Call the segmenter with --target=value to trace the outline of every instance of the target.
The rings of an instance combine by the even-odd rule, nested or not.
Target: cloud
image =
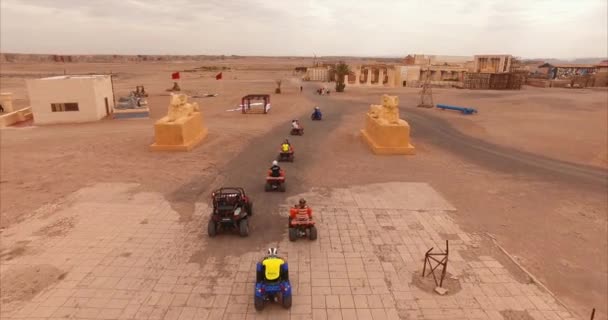
[[[310,55],[314,52],[320,55],[402,55],[412,52],[452,55],[468,55],[487,52],[505,52],[520,55],[566,57],[606,55],[606,0],[580,0],[575,2],[564,0],[485,0],[450,1],[446,0],[380,0],[361,2],[346,0],[288,0],[278,1],[256,0],[115,0],[93,1],[71,0],[1,0],[0,5],[0,48],[3,52],[84,53],[170,54]],[[583,46],[581,39],[592,41]]]

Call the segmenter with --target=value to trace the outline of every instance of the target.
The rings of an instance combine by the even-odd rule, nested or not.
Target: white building
[[[330,79],[330,68],[325,66],[320,66],[318,67],[311,67],[307,68],[307,71],[305,77],[304,75],[304,80],[309,81],[315,81],[328,82]]]
[[[110,75],[78,75],[76,76],[60,76],[37,79],[27,81],[27,86],[29,98],[35,123],[40,124],[69,123],[95,121],[99,120],[113,113],[114,104],[112,84]]]

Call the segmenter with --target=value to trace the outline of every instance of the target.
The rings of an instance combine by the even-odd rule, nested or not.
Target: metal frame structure
[[[433,247],[428,250],[425,254],[425,259],[423,269],[422,277],[425,277],[427,275],[426,271],[427,263],[430,270],[428,274],[432,275],[435,283],[437,287],[442,287],[443,282],[447,271],[448,258],[449,252],[449,244],[447,239],[446,242],[446,249],[444,253],[432,253]],[[435,270],[440,266],[443,266],[440,278],[438,282],[435,272]],[[436,259],[435,256],[444,257],[440,259]],[[431,261],[433,261],[436,263],[434,267]]]
[[[255,112],[251,112],[251,100],[262,100],[264,101],[263,106],[263,113],[266,114],[268,110],[267,111],[267,107],[270,103],[270,95],[266,94],[250,94],[243,97],[242,96],[241,103],[241,109],[243,114],[249,113],[253,113]]]

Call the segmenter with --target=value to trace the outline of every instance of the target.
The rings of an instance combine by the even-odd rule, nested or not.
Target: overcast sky
[[[77,54],[183,54],[294,55],[306,56],[319,55],[401,56],[411,52],[442,55],[469,55],[487,53],[507,53],[527,58],[544,57],[565,58],[608,56],[608,0],[369,0],[365,1],[339,0],[0,0],[0,51],[7,52]]]

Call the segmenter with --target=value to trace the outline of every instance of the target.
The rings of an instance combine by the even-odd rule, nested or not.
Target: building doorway
[[[104,99],[105,102],[106,116],[109,116],[110,115],[109,104],[108,99],[106,96]]]

